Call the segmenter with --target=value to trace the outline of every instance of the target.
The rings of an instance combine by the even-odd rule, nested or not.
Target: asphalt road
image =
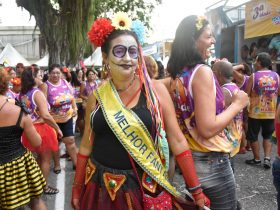
[[[271,169],[269,170],[264,169],[262,165],[260,166],[249,166],[245,164],[245,160],[253,157],[250,151],[245,154],[237,155],[235,159],[235,174],[237,186],[237,193],[238,199],[242,205],[243,210],[277,210],[276,191],[274,187],[272,182],[272,178]],[[49,210],[71,210],[70,197],[71,199],[71,186],[74,175],[74,171],[72,169],[72,162],[61,158],[62,174],[57,175],[52,172],[50,174],[50,186],[56,186],[60,189],[60,193],[56,195],[43,195],[43,198],[46,202]],[[184,183],[182,178],[177,172],[174,179],[175,185],[184,188]],[[272,155],[273,160],[276,153],[276,147],[274,144]],[[78,143],[81,137],[77,137],[77,141]]]

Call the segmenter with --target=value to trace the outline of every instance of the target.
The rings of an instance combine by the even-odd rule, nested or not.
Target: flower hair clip
[[[10,80],[10,82],[15,86],[20,86],[21,84],[21,78],[16,77]]]
[[[105,40],[108,36],[114,29],[114,28],[112,25],[110,20],[106,18],[98,18],[98,19],[94,21],[93,25],[92,25],[90,30],[88,33],[88,37],[90,41],[95,47],[99,47],[102,46]]]
[[[63,67],[62,69],[63,73],[69,73],[69,69],[67,67]]]
[[[107,37],[115,30],[129,30],[134,32],[137,36],[140,43],[141,44],[145,43],[144,42],[145,29],[144,25],[141,21],[137,20],[132,21],[129,17],[127,13],[121,12],[117,12],[114,16],[111,21],[110,19],[104,18],[100,18],[96,19],[91,27],[90,31],[88,33],[88,37],[90,41],[95,47],[99,47],[103,45]]]
[[[196,20],[196,28],[198,32],[203,26],[203,22],[207,19],[206,18],[205,16],[198,16]]]
[[[117,12],[112,19],[112,25],[115,29],[120,30],[130,30],[131,28],[132,22],[127,13],[123,12]]]
[[[139,20],[134,20],[133,22],[132,20],[132,24],[131,28],[133,32],[137,35],[139,43],[142,45],[144,44],[145,40],[145,27],[143,23]]]

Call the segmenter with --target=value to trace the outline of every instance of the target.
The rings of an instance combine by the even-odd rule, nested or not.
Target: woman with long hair
[[[236,198],[235,181],[230,163],[229,154],[235,147],[234,142],[228,139],[224,130],[226,127],[238,113],[242,109],[248,104],[248,96],[244,91],[240,91],[233,96],[231,105],[225,109],[224,104],[224,97],[220,86],[210,67],[206,64],[206,60],[210,57],[212,45],[216,43],[209,24],[205,17],[192,15],[183,19],[177,28],[174,41],[172,45],[171,55],[167,67],[169,73],[171,78],[165,80],[166,84],[170,91],[174,102],[177,115],[177,119],[192,151],[196,169],[203,191],[211,200],[211,209],[230,210],[236,209]]]
[[[41,169],[45,179],[48,183],[48,179],[50,170],[50,164],[52,155],[52,151],[58,151],[58,142],[57,135],[60,139],[63,135],[60,129],[49,112],[49,105],[44,95],[37,87],[42,83],[42,71],[38,68],[31,66],[23,71],[21,75],[22,85],[21,92],[18,98],[28,111],[35,127],[42,139],[42,146],[35,148],[30,145],[27,137],[24,133],[22,143],[31,151],[37,153],[37,161]],[[44,189],[44,194],[54,194],[58,193],[58,190],[48,185]]]
[[[47,210],[46,206],[40,197],[46,184],[45,180],[31,152],[24,147],[21,142],[21,138],[23,131],[28,138],[29,144],[36,148],[36,147],[40,147],[42,141],[40,136],[34,127],[30,116],[25,111],[23,107],[20,107],[10,103],[5,94],[8,89],[8,86],[10,78],[5,70],[0,69],[0,209],[20,209],[29,203],[31,210]]]

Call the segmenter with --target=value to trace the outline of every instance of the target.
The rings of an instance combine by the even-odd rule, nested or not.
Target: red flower
[[[112,25],[110,20],[106,18],[100,18],[96,20],[95,20],[89,32],[88,33],[88,38],[92,44],[96,47],[98,47],[102,46],[104,42],[107,37],[114,29],[114,28]]]
[[[63,67],[62,70],[64,73],[68,73],[69,71],[70,70],[66,67]]]
[[[21,85],[21,78],[16,77],[16,78],[11,79],[11,83],[15,86],[17,86]]]

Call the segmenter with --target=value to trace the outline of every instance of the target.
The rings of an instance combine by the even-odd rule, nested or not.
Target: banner
[[[246,4],[245,15],[246,13],[245,22],[245,36],[244,34],[245,39],[255,37],[272,34],[279,33],[280,33],[280,0],[252,0]]]

